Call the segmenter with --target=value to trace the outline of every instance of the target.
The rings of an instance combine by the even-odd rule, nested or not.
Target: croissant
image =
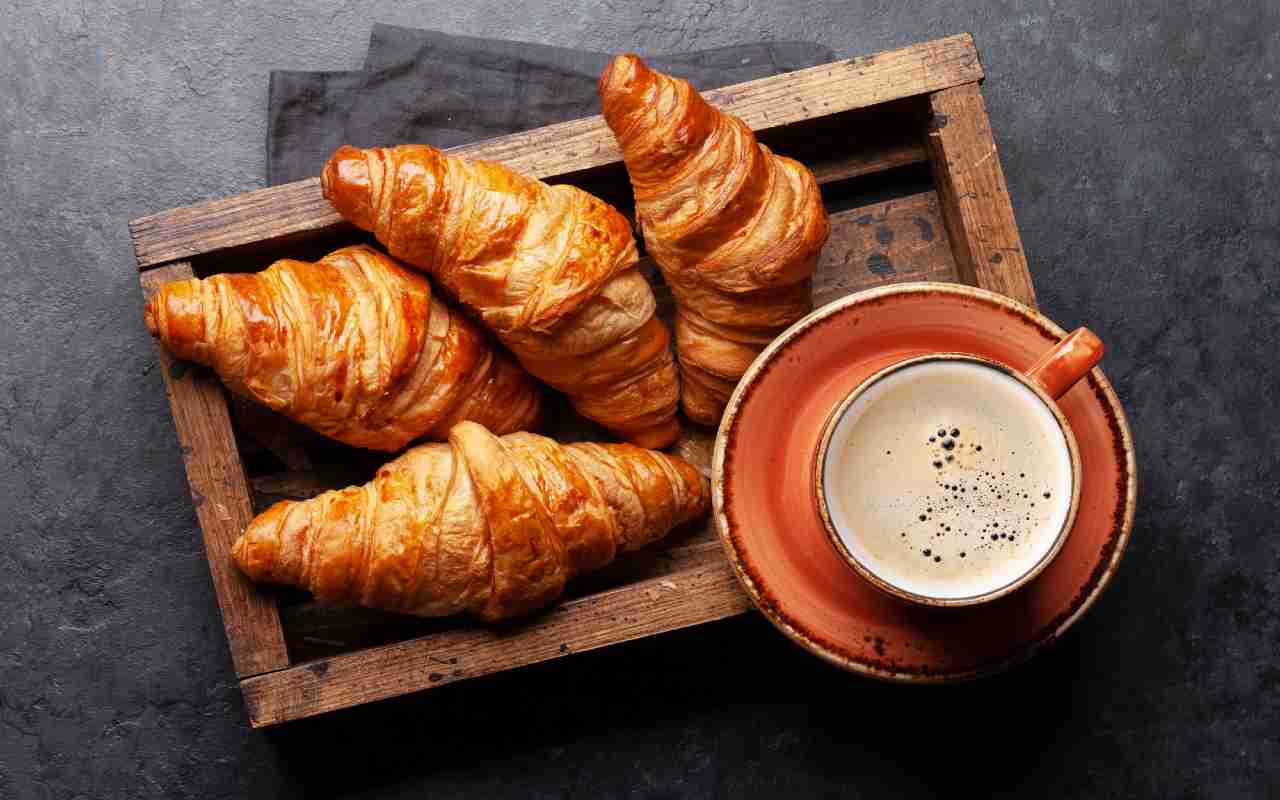
[[[541,397],[537,384],[506,354],[496,349],[483,331],[433,295],[428,280],[368,246],[339,249],[315,263],[281,259],[257,274],[223,274],[165,284],[145,307],[147,329],[175,356],[212,367],[230,388],[332,438],[358,447],[394,451],[421,437],[443,440],[456,422],[472,419],[503,433],[535,426],[540,417]]]
[[[535,434],[516,432],[499,438],[476,423],[464,422],[451,429],[448,444],[418,445],[380,469],[370,484],[326,493],[304,502],[281,501],[253,520],[233,548],[233,560],[249,579],[302,587],[326,602],[349,603],[422,616],[442,616],[466,611],[490,621],[520,616],[555,602],[568,579],[608,564],[618,554],[648,544],[682,523],[706,513],[709,495],[708,483],[692,465],[679,458],[625,444],[562,444]]]
[[[565,393],[579,412],[639,446],[664,447],[677,438],[678,379],[665,326],[654,317],[655,301],[649,285],[636,268],[637,253],[629,222],[612,207],[580,189],[564,185],[551,186],[489,162],[461,160],[424,145],[364,150],[343,146],[329,159],[322,173],[323,194],[346,219],[375,235],[393,255],[429,273],[480,317],[533,375]]]
[[[599,81],[604,118],[619,143],[634,191],[638,217],[648,251],[661,270],[677,301],[676,342],[683,389],[681,404],[689,418],[704,425],[717,423],[738,380],[755,357],[777,334],[811,310],[811,277],[830,228],[814,175],[798,162],[772,153],[741,120],[710,105],[686,82],[652,70],[633,54],[615,57]]]

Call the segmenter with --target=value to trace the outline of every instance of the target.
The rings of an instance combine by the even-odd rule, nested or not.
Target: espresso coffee
[[[1029,573],[1052,552],[1072,507],[1073,468],[1067,435],[1039,395],[1007,373],[977,361],[942,359],[918,362],[887,374],[865,388],[835,423],[822,467],[824,495],[831,523],[845,548],[864,568],[895,588],[928,598],[959,600],[981,596],[1008,586]]]

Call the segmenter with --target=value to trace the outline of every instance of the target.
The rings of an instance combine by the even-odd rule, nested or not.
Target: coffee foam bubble
[[[1033,569],[1051,549],[1070,512],[1072,471],[1068,442],[1055,417],[1034,392],[1002,371],[974,362],[945,360],[923,362],[894,372],[874,383],[849,407],[833,431],[823,474],[831,520],[846,548],[868,569],[893,585],[921,596],[952,600],[978,596],[1007,585]]]

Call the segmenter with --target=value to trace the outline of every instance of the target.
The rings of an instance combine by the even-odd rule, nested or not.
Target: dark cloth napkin
[[[612,55],[536,44],[462,36],[377,24],[373,28],[364,70],[340,72],[274,71],[270,77],[266,180],[272,185],[318,175],[327,157],[343,143],[363,147],[420,142],[445,148],[599,113],[596,83]],[[680,55],[647,58],[655,68],[686,79],[702,91],[832,61],[835,54],[821,45],[801,42],[769,42],[717,48]]]

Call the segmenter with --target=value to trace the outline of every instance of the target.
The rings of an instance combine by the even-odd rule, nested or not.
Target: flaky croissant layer
[[[635,444],[663,448],[677,437],[678,380],[666,327],[653,316],[656,304],[650,287],[636,269],[637,253],[629,222],[608,204],[573,186],[545,184],[496,164],[455,158],[423,144],[364,150],[342,146],[328,161],[321,177],[324,194],[344,218],[375,235],[391,254],[428,273],[479,316],[532,374],[565,393],[580,412]]]
[[[686,82],[652,70],[631,54],[615,58],[599,82],[604,117],[619,143],[636,198],[637,214],[649,252],[661,269],[677,302],[677,350],[682,374],[682,406],[691,420],[715,425],[744,370],[769,341],[811,309],[811,277],[830,228],[815,178],[801,163],[772,153],[740,119],[711,106]]]
[[[654,541],[679,524],[705,514],[709,499],[708,482],[691,464],[679,458],[625,444],[562,444],[534,434],[516,433],[498,437],[473,422],[454,426],[446,444],[416,446],[382,468],[369,484],[326,493],[305,502],[280,502],[255,519],[235,544],[232,557],[250,579],[299,586],[327,602],[348,603],[427,617],[469,612],[489,621],[523,615],[556,601],[570,577],[607,565],[616,555]]]
[[[359,245],[338,250],[315,263],[281,259],[260,273],[219,275],[167,284],[146,304],[147,328],[177,357],[212,367],[228,387],[339,441],[365,448],[394,451],[419,438],[442,440],[456,422],[472,419],[503,433],[535,426],[540,418],[541,398],[537,384],[506,354],[497,349],[484,332],[434,295],[426,279],[372,248]]]

